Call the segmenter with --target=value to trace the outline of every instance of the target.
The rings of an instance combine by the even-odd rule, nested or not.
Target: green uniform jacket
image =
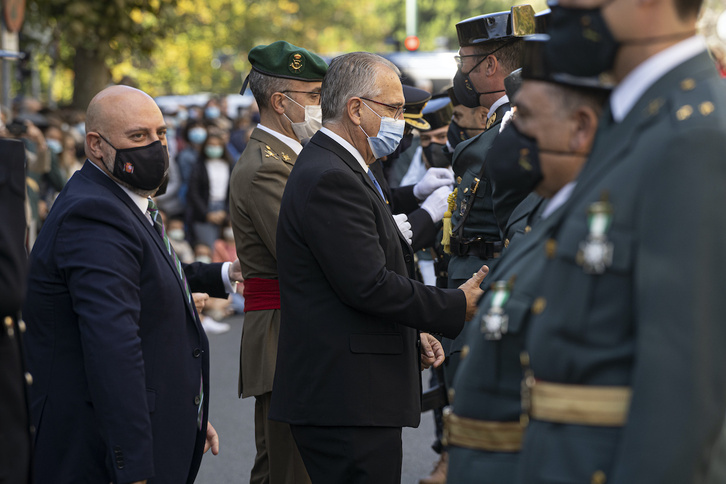
[[[278,138],[256,127],[251,134],[249,142],[232,172],[230,182],[230,211],[237,253],[244,278],[277,279],[276,234],[280,203],[287,180],[297,157],[296,153]],[[257,396],[271,391],[275,369],[280,321],[280,310],[246,311],[241,343],[239,383],[238,392],[242,397]]]
[[[532,319],[526,341],[536,380],[578,385],[631,386],[633,394],[625,427],[599,427],[530,421],[521,457],[519,483],[586,483],[598,472],[597,482],[632,484],[680,484],[701,482],[710,462],[709,457],[726,413],[726,296],[726,216],[726,86],[705,51],[668,72],[646,91],[621,123],[613,123],[609,110],[604,113],[592,152],[566,205],[553,215],[553,255],[545,267],[541,295],[546,303],[543,312]],[[612,261],[601,274],[586,273],[579,251],[591,230],[588,225],[588,208],[605,197],[612,207],[612,218],[605,235],[612,246]]]

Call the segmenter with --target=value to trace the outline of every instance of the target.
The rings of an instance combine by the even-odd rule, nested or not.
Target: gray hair
[[[392,70],[400,77],[401,73],[395,65],[386,59],[378,55],[366,52],[355,52],[339,56],[333,59],[323,80],[321,90],[321,104],[323,123],[340,121],[343,116],[347,102],[352,97],[364,97],[373,98],[381,94],[381,90],[377,83],[378,70],[382,67]]]
[[[266,75],[252,69],[249,75],[249,86],[260,110],[267,109],[270,105],[270,99],[273,93],[286,90],[289,86],[288,79]]]

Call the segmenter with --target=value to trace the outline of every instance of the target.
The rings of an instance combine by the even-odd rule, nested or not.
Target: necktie
[[[178,257],[173,249],[166,233],[164,225],[158,212],[158,208],[153,201],[149,199],[147,209],[154,224],[155,229],[161,236],[164,242],[165,247],[174,260],[178,275],[183,283],[187,300],[191,305],[192,298],[188,283],[180,261]],[[203,404],[204,400],[203,381],[203,374],[200,378],[200,389],[199,394],[195,400],[198,404],[197,426],[200,431],[202,429],[203,417]]]
[[[191,293],[180,261],[172,247],[167,235],[156,205],[150,198],[149,200],[147,209],[153,221],[155,229],[161,236],[168,253],[173,259],[177,270],[177,274],[180,278],[182,280],[188,302],[191,304],[192,300]]]
[[[379,193],[383,200],[386,201],[386,199],[378,182],[372,172],[373,171],[369,169],[367,172],[368,175],[371,180]]]

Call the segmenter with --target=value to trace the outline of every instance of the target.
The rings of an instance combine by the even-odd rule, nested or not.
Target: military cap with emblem
[[[248,58],[253,70],[269,76],[296,80],[306,82],[321,82],[328,68],[325,61],[319,56],[305,49],[291,44],[285,41],[277,41],[268,45],[259,45],[250,50]],[[245,92],[249,79],[249,75],[244,81],[241,93]]]
[[[422,112],[423,118],[430,126],[429,130],[433,130],[450,125],[453,113],[453,105],[448,93],[444,93],[435,96],[427,103]]]
[[[427,91],[403,84],[403,90],[405,105],[404,120],[408,126],[421,130],[426,130],[431,129],[428,123],[423,117],[422,112],[427,103],[431,98],[431,94]]]
[[[545,43],[549,41],[549,36],[545,34],[536,34],[527,37],[525,40],[523,58],[523,64],[521,76],[523,79],[544,81],[563,85],[576,88],[582,88],[609,91],[614,87],[612,79],[606,75],[602,75],[597,77],[580,77],[571,75],[566,73],[554,72],[549,63],[545,54]]]
[[[509,12],[505,11],[473,17],[462,21],[456,24],[458,40],[461,47],[479,45],[486,42],[519,38],[535,33],[535,13],[531,5],[513,6]]]

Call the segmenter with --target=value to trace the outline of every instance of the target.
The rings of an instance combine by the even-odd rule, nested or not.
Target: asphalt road
[[[211,363],[210,420],[220,435],[220,455],[214,456],[209,452],[204,456],[196,483],[203,484],[247,483],[255,454],[253,417],[254,413],[254,402],[253,398],[241,399],[237,398],[237,384],[239,361],[239,345],[243,321],[243,316],[236,316],[225,320],[233,326],[229,332],[219,335],[210,335]],[[417,484],[419,479],[428,475],[438,457],[430,448],[434,434],[433,417],[431,411],[422,415],[421,425],[417,429],[403,428],[403,449],[402,484]],[[424,389],[427,385],[429,376],[427,371],[423,373]]]

